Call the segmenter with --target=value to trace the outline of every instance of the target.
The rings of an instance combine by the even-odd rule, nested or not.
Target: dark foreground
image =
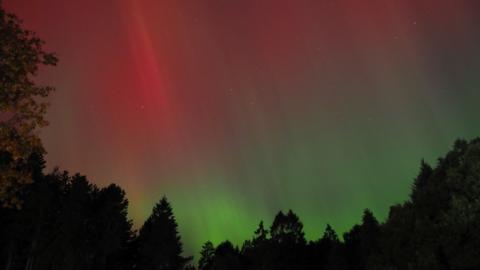
[[[340,239],[332,228],[327,225],[322,238],[315,241],[305,241],[301,220],[291,211],[277,214],[271,226],[267,228],[261,223],[251,239],[238,248],[228,241],[215,246],[209,242],[203,245],[197,269],[415,269],[480,269],[480,138],[470,142],[457,141],[454,147],[434,168],[423,162],[418,175],[413,184],[410,197],[406,202],[391,207],[387,220],[383,223],[378,222],[370,210],[365,210],[361,223],[355,226]],[[18,199],[22,202],[20,207],[3,206],[0,210],[0,267],[5,270],[22,269],[82,269],[193,269],[191,258],[182,257],[182,246],[172,209],[166,198],[162,198],[154,208],[151,215],[138,232],[132,230],[132,223],[127,217],[128,202],[122,189],[114,184],[101,189],[90,183],[84,176],[72,175],[56,170],[48,174],[43,174],[44,164],[42,155],[33,154],[22,170],[28,169],[33,176],[33,182],[25,186],[18,194]],[[5,165],[10,160],[5,153],[1,160]]]

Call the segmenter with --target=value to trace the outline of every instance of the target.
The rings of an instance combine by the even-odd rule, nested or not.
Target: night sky
[[[86,174],[92,182],[102,186],[114,182],[124,187],[130,202],[130,215],[138,228],[150,213],[154,203],[165,194],[171,201],[188,254],[194,254],[207,239],[217,243],[228,238],[238,244],[251,237],[260,220],[269,223],[277,211],[292,208],[304,222],[307,238],[320,238],[327,222],[341,233],[359,221],[364,208],[371,208],[378,217],[385,218],[390,205],[406,199],[422,158],[432,163],[449,149],[456,138],[470,139],[480,134],[480,1],[444,0],[272,0],[268,1],[254,0],[5,0],[7,8],[22,18],[26,27],[37,32],[47,43],[46,48],[57,53],[60,60],[59,67],[42,71],[38,81],[55,86],[57,90],[50,99],[49,126],[42,131],[49,166]]]

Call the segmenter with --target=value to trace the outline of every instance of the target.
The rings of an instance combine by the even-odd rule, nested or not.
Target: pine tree
[[[361,270],[368,269],[368,264],[371,256],[379,251],[378,243],[380,236],[380,225],[372,212],[367,208],[364,212],[361,225],[356,225],[348,232],[344,234],[345,246],[348,260],[350,268]]]
[[[92,235],[95,241],[92,248],[95,254],[94,262],[95,268],[100,270],[107,269],[115,270],[126,269],[128,254],[127,247],[133,236],[132,230],[132,222],[127,218],[128,201],[125,197],[125,192],[119,187],[112,184],[100,190],[95,198],[93,207],[94,211],[92,225]]]
[[[305,241],[303,229],[303,225],[300,220],[298,216],[290,210],[286,215],[281,211],[277,214],[271,226],[270,232],[272,240],[276,242],[306,243]]]
[[[213,242],[207,241],[202,247],[202,249],[200,253],[200,259],[198,265],[198,270],[206,270],[211,269],[215,255],[215,249],[212,243]]]
[[[215,255],[212,262],[211,270],[239,270],[243,269],[240,262],[240,255],[238,250],[230,241],[226,241],[219,244],[215,250]]]
[[[182,269],[191,260],[182,256],[183,249],[180,237],[178,231],[178,226],[174,217],[170,204],[164,196],[155,206],[151,215],[146,221],[140,230],[137,241],[138,247],[138,254],[137,269],[142,270],[177,270]]]
[[[425,191],[429,183],[429,180],[433,172],[433,170],[430,165],[425,162],[423,159],[421,162],[420,171],[418,175],[415,179],[412,187],[411,198],[412,202],[417,203],[421,203],[422,197],[424,197]]]
[[[266,242],[267,240],[268,235],[269,231],[264,228],[264,224],[263,221],[261,221],[257,229],[254,233],[255,235],[252,241],[252,245],[255,246],[261,245],[261,244]]]

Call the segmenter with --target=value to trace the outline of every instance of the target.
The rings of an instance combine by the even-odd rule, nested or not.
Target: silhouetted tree
[[[430,228],[430,232],[436,235],[436,238],[428,234],[431,245],[429,245],[430,252],[433,252],[438,265],[445,269],[474,269],[480,267],[480,234],[478,229],[480,225],[480,139],[475,139],[470,142],[462,141],[456,141],[454,148],[444,159],[440,160],[438,167],[434,170],[433,175],[438,178],[437,183],[442,187],[439,191],[440,198],[445,198],[447,205],[439,205],[439,211],[433,219],[436,222]],[[439,195],[433,194],[431,200]]]
[[[252,245],[254,246],[258,246],[263,244],[264,243],[268,240],[268,237],[269,231],[264,228],[264,224],[263,221],[261,221],[257,229],[254,233],[255,234],[253,239],[252,241]]]
[[[271,244],[269,236],[269,230],[265,229],[263,221],[261,221],[257,229],[255,230],[254,235],[252,240],[248,240],[243,244],[241,253],[243,256],[243,263],[246,269],[266,269],[267,260]]]
[[[207,241],[202,247],[202,249],[200,253],[200,258],[198,264],[198,270],[206,270],[211,269],[214,260],[215,254],[215,249],[212,243],[213,242]]]
[[[29,172],[33,177],[33,182],[23,188],[21,193],[17,194],[18,198],[23,201],[23,209],[3,209],[4,215],[1,216],[4,226],[4,230],[0,232],[3,236],[2,246],[4,262],[0,264],[7,269],[14,269],[18,268],[27,269],[33,269],[33,266],[38,263],[43,252],[51,240],[54,233],[54,228],[55,214],[59,206],[58,202],[60,191],[59,186],[48,178],[45,178],[41,172],[45,163],[41,154],[37,155],[32,154],[27,163]]]
[[[133,238],[131,221],[127,217],[128,201],[125,197],[125,192],[119,187],[113,184],[100,190],[97,195],[93,203],[92,230],[92,235],[95,242],[93,248],[95,269],[126,269],[125,267],[129,263],[125,260],[128,259],[128,244]]]
[[[268,247],[268,251],[265,252],[266,256],[264,265],[265,265],[267,269],[289,269],[302,268],[302,264],[305,250],[306,242],[305,237],[304,239],[303,225],[297,215],[290,210],[285,215],[281,210],[275,217],[270,228],[270,238]]]
[[[155,206],[151,215],[146,221],[139,232],[138,239],[138,253],[136,269],[145,270],[173,270],[182,269],[189,262],[190,258],[186,258],[182,256],[183,248],[177,228],[178,226],[176,222],[170,204],[164,196]]]
[[[225,241],[217,246],[210,268],[206,269],[215,270],[239,270],[243,268],[240,262],[240,255],[238,249],[232,245],[231,241]]]
[[[380,225],[377,220],[368,208],[364,212],[361,225],[356,225],[348,232],[344,234],[345,246],[350,269],[360,270],[369,269],[368,265],[372,255],[377,253],[379,251]]]
[[[318,244],[319,245],[319,249],[324,255],[323,259],[325,264],[323,265],[324,269],[332,270],[336,270],[347,269],[347,266],[344,246],[339,239],[337,234],[333,228],[328,224],[327,225],[325,231],[323,235]]]
[[[0,137],[0,156],[9,155],[9,162],[3,162],[0,173],[0,194],[6,203],[19,206],[20,202],[15,194],[22,185],[31,181],[32,179],[28,172],[20,169],[33,152],[43,152],[42,145],[38,136],[35,132],[37,128],[47,124],[44,118],[47,104],[41,99],[47,97],[54,88],[38,86],[33,79],[41,65],[55,65],[57,60],[53,54],[47,53],[42,48],[43,42],[33,32],[23,29],[18,18],[14,15],[6,12],[0,1]]]
[[[415,179],[412,188],[411,197],[410,195],[412,203],[420,204],[422,199],[425,195],[423,193],[429,184],[430,177],[432,176],[433,170],[429,164],[428,164],[423,160],[422,159],[420,168],[420,172],[416,178]]]
[[[41,171],[44,166],[44,161],[41,155],[30,157],[29,162],[32,172],[33,182],[25,186],[20,194],[24,206],[20,209],[14,209],[2,208],[2,227],[0,234],[2,239],[0,262],[5,269],[124,269],[123,259],[127,242],[131,237],[131,222],[126,218],[128,205],[122,190],[116,186],[112,185],[99,191],[96,187],[88,182],[86,178],[79,175],[70,177],[67,172],[56,171],[45,176]]]
[[[303,225],[296,214],[295,215],[290,209],[286,215],[281,211],[277,214],[271,226],[270,231],[271,238],[274,242],[283,243],[294,243],[296,244],[305,243],[305,241],[303,229]]]

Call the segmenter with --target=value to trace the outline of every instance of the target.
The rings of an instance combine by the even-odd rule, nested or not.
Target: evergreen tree
[[[54,244],[56,249],[54,261],[56,266],[62,269],[69,269],[74,270],[79,269],[89,269],[93,266],[94,248],[97,239],[92,235],[93,225],[93,200],[99,190],[87,180],[86,177],[77,174],[70,178],[67,184],[64,198],[62,202],[63,206],[59,214],[58,234]]]
[[[215,254],[215,249],[212,243],[213,242],[207,241],[202,247],[202,249],[200,253],[200,257],[198,265],[198,270],[206,270],[211,269],[214,260]]]
[[[298,244],[301,243],[305,243],[305,241],[303,229],[303,225],[296,214],[289,210],[286,215],[281,211],[276,215],[270,229],[270,233],[272,241],[280,243],[285,242]]]
[[[241,264],[240,255],[238,249],[229,241],[225,241],[217,246],[215,250],[215,255],[209,269],[214,270],[239,270],[243,269]]]
[[[261,221],[258,226],[254,233],[252,240],[246,240],[242,248],[241,254],[243,255],[243,263],[246,269],[266,269],[267,258],[272,255],[270,253],[270,248],[272,244],[269,237],[269,230],[265,229],[263,221]]]
[[[337,234],[333,228],[328,224],[327,225],[325,231],[322,238],[319,242],[321,252],[324,254],[324,269],[333,270],[340,270],[347,269],[347,264],[345,258],[346,258],[343,244],[339,239]]]
[[[267,241],[269,231],[264,228],[264,224],[263,221],[261,221],[257,229],[254,233],[255,234],[253,240],[252,239],[252,244],[253,246],[257,246],[261,245]]]
[[[270,238],[268,248],[264,253],[266,257],[263,264],[268,269],[302,269],[302,264],[306,246],[306,241],[304,237],[303,226],[298,216],[290,210],[285,215],[281,210],[275,217],[270,228]]]
[[[125,192],[119,187],[113,184],[100,190],[95,198],[93,207],[94,211],[93,215],[92,236],[95,241],[93,248],[95,255],[94,261],[95,269],[125,269],[128,264],[128,243],[133,239],[132,230],[132,223],[127,217],[128,201],[125,197]]]
[[[433,171],[433,170],[429,164],[427,164],[423,159],[421,162],[420,171],[419,175],[415,178],[412,188],[411,197],[412,202],[417,203],[417,204],[421,203],[422,197],[424,196],[423,193],[429,184],[429,180],[432,175]]]
[[[178,226],[176,222],[170,204],[164,196],[155,206],[151,215],[146,221],[139,232],[138,239],[138,250],[137,265],[136,269],[143,270],[174,270],[183,269],[190,259],[182,256],[183,249],[178,232]]]
[[[368,208],[364,212],[361,225],[355,225],[349,232],[344,234],[345,246],[350,269],[359,269],[357,270],[369,269],[368,265],[372,255],[379,252],[378,242],[380,237],[380,225],[377,220]]]

